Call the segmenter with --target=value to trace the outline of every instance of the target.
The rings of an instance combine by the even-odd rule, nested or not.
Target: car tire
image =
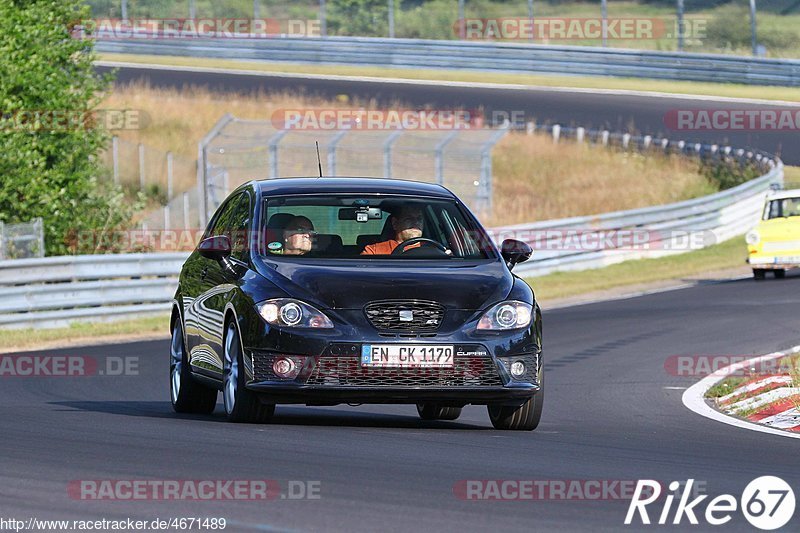
[[[543,376],[540,379],[541,388],[536,394],[520,406],[487,405],[487,408],[493,427],[500,430],[510,430],[531,431],[536,429],[539,425],[543,408],[544,395]]]
[[[785,278],[786,273],[785,269],[778,269],[774,270],[774,275],[776,279],[780,279]]]
[[[431,403],[418,403],[416,408],[421,419],[426,420],[448,420],[450,421],[458,419],[461,414],[462,408],[460,407],[445,407]]]
[[[216,406],[218,391],[212,388],[207,387],[195,381],[192,377],[185,346],[182,323],[179,317],[173,327],[170,349],[170,394],[172,406],[175,412],[182,413],[209,414],[213,412]]]
[[[753,269],[753,273],[754,279],[758,280],[762,280],[766,278],[766,270],[762,269]]]
[[[275,404],[264,404],[257,394],[245,388],[246,381],[243,371],[243,352],[238,331],[234,322],[230,321],[227,325],[223,342],[224,357],[223,364],[223,399],[227,420],[231,422],[242,423],[265,423],[274,415]]]

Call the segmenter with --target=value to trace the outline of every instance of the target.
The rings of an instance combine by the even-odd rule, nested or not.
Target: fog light
[[[273,364],[273,371],[277,377],[290,379],[297,376],[298,370],[297,366],[292,359],[282,357],[275,360]]]
[[[511,364],[510,370],[512,377],[519,378],[525,375],[526,369],[525,364],[521,361],[516,361]]]

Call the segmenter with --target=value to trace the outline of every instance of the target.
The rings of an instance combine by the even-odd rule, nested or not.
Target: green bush
[[[23,222],[40,216],[44,222],[47,255],[68,253],[78,233],[123,228],[129,223],[135,206],[123,200],[119,191],[102,179],[104,171],[97,156],[108,140],[106,133],[88,123],[72,124],[46,124],[55,116],[84,117],[89,115],[110,85],[110,77],[97,77],[93,67],[93,45],[90,40],[73,38],[70,33],[72,22],[89,18],[89,11],[81,0],[0,0],[0,105],[3,131],[0,137],[0,219],[8,223]],[[46,119],[37,122],[29,117],[38,112]]]

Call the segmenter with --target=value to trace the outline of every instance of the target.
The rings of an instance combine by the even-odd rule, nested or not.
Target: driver
[[[404,205],[391,215],[391,223],[395,236],[393,239],[376,243],[365,247],[361,255],[389,255],[403,242],[412,239],[421,237],[423,232],[424,217],[421,207],[410,205]],[[405,249],[412,249],[421,246],[421,243],[415,243]]]
[[[283,255],[304,255],[312,250],[313,245],[313,241],[317,234],[314,230],[314,226],[310,219],[304,216],[294,216],[286,225],[284,232],[284,237],[285,245]]]

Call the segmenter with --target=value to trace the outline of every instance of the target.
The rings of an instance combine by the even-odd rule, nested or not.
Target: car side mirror
[[[525,242],[513,239],[507,239],[502,242],[501,249],[501,255],[510,269],[512,269],[515,265],[527,261],[532,256],[533,252],[532,248]]]
[[[227,259],[232,254],[232,248],[230,238],[224,235],[219,235],[206,238],[199,243],[198,247],[198,251],[201,256],[212,260],[221,261]]]

